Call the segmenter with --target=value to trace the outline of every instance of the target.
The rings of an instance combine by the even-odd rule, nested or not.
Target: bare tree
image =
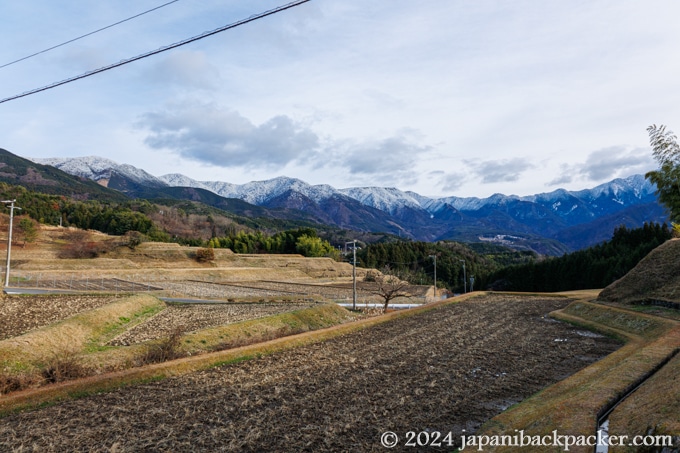
[[[372,292],[382,298],[384,302],[383,311],[386,312],[390,302],[394,299],[400,297],[405,297],[409,298],[412,296],[408,290],[410,284],[405,277],[407,277],[406,273],[392,270],[388,265],[381,269],[381,274],[375,275],[376,289]]]

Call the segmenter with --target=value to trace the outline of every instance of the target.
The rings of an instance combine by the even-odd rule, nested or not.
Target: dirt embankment
[[[97,395],[26,413],[12,415],[0,420],[0,449],[28,451],[334,451],[386,451],[380,443],[380,434],[390,430],[400,435],[403,444],[407,431],[452,432],[457,442],[463,429],[471,433],[484,421],[549,384],[554,383],[616,349],[619,345],[610,339],[583,333],[580,329],[546,318],[549,312],[567,305],[568,299],[509,296],[489,296],[406,316],[334,339],[203,372]]]

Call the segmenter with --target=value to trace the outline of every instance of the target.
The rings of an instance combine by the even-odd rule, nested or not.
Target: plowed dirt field
[[[550,311],[567,306],[567,299],[493,295],[482,297],[397,319],[338,338],[207,371],[126,388],[0,419],[0,451],[45,452],[80,451],[159,451],[163,452],[244,451],[338,451],[387,451],[380,443],[381,432],[392,431],[402,439],[393,451],[422,451],[404,445],[406,431],[452,432],[457,441],[464,428],[469,435],[489,418],[546,386],[560,380],[615,350],[620,345],[609,339],[593,335],[546,317]]]
[[[0,296],[0,340],[7,339],[70,317],[88,310],[102,307],[117,300],[116,296],[106,295],[99,296],[93,295],[74,295],[34,296],[27,295],[23,296]]]

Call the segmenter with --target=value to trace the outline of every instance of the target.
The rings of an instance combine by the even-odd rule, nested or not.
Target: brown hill
[[[604,289],[598,296],[598,300],[610,302],[653,304],[665,305],[675,308],[680,308],[680,239],[672,239],[659,246],[651,252],[634,268],[627,274]]]

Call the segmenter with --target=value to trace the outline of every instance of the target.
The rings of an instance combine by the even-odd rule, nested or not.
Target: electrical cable
[[[89,36],[131,20],[179,1],[180,0],[173,0],[166,3],[128,18],[83,35],[69,40],[62,43],[13,61],[0,66],[1,69],[41,54]]]
[[[113,64],[95,69],[79,75],[16,95],[9,97],[0,100],[0,104],[51,89],[66,84],[103,72],[170,50],[174,49],[199,40],[237,27],[263,18],[297,6],[312,0],[298,0],[252,16],[201,34],[136,56],[131,58],[125,59]]]

